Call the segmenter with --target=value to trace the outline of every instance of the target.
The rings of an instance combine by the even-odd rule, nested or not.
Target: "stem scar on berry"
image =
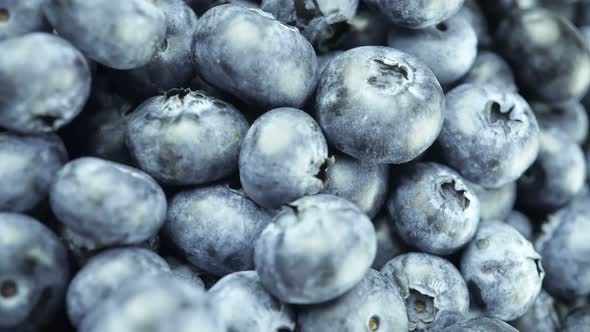
[[[9,298],[13,297],[17,294],[18,290],[16,283],[12,280],[7,280],[1,283],[0,286],[0,296],[1,296],[5,298]]]

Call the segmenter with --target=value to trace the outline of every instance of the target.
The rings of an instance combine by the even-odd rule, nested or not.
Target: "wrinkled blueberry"
[[[247,102],[261,106],[265,110],[283,106],[302,107],[317,85],[317,62],[314,50],[308,42],[297,30],[273,19],[272,15],[258,10],[229,4],[215,7],[209,10],[200,18],[196,31],[194,53],[196,65],[202,77],[207,81],[220,89],[230,93]]]
[[[549,294],[542,290],[531,307],[524,316],[513,322],[513,324],[519,331],[553,332],[560,331],[560,322],[553,298]]]
[[[545,274],[541,265],[541,256],[536,252],[531,243],[522,236],[515,228],[499,221],[488,221],[481,224],[472,242],[466,247],[461,260],[461,272],[469,289],[471,300],[471,305],[486,316],[493,317],[507,321],[513,320],[524,315],[532,305],[541,288],[542,282]]]
[[[419,29],[434,25],[449,18],[459,11],[465,0],[447,0],[443,1],[437,0],[366,0],[367,3],[375,7],[393,23],[396,25],[408,28]]]
[[[163,183],[179,185],[201,184],[218,180],[233,173],[237,170],[240,146],[248,128],[248,123],[242,114],[232,106],[199,91],[195,92],[188,90],[175,90],[164,95],[150,98],[128,116],[126,136],[129,150],[141,169]]]
[[[384,163],[402,163],[414,159],[428,148],[439,134],[443,119],[444,105],[444,97],[442,89],[431,70],[420,61],[409,55],[388,47],[366,46],[349,50],[330,62],[321,75],[315,103],[318,121],[325,133],[328,140],[337,149],[360,160]]]
[[[482,51],[477,53],[477,56],[471,68],[461,80],[462,83],[481,84],[486,84],[493,85],[501,89],[517,92],[518,88],[517,88],[512,70],[503,58],[497,54],[491,51]]]
[[[164,233],[185,258],[200,269],[217,276],[221,276],[234,272],[254,269],[253,254],[255,242],[264,228],[270,222],[271,218],[267,211],[259,207],[250,200],[241,192],[233,190],[226,186],[216,185],[182,192],[177,194],[170,203],[167,219],[164,229]]]
[[[539,150],[539,128],[533,113],[526,101],[518,94],[489,85],[481,85],[465,84],[457,87],[446,94],[446,113],[442,131],[437,141],[443,157],[449,165],[455,169],[468,180],[487,188],[496,188],[513,181],[520,177],[536,158]]]
[[[303,332],[328,331],[353,332],[360,331],[408,331],[408,320],[404,302],[398,290],[387,278],[377,271],[370,269],[361,281],[348,292],[332,301],[308,306],[302,306],[298,312],[297,319],[297,330]]]
[[[388,213],[384,212],[379,214],[373,221],[376,233],[377,241],[377,250],[375,259],[371,267],[379,271],[387,262],[395,257],[408,251],[408,248],[393,230],[392,227],[393,222],[390,221],[390,217]]]
[[[481,220],[505,220],[515,205],[517,190],[516,182],[510,182],[498,188],[485,188],[471,182],[467,181],[466,182],[478,198],[480,203],[480,216]]]
[[[139,243],[155,235],[165,220],[166,208],[166,201],[163,191],[153,179],[146,174],[134,168],[101,159],[90,157],[84,157],[72,161],[65,165],[58,173],[50,191],[50,201],[52,210],[58,219],[62,223],[97,247],[112,245],[131,244]]]
[[[302,198],[284,207],[262,233],[256,244],[255,253],[255,264],[262,283],[269,292],[284,302],[300,304],[313,304],[331,300],[343,294],[360,281],[373,262],[376,252],[376,240],[374,228],[369,218],[365,215],[353,204],[341,198],[326,193]]]
[[[40,31],[47,31],[49,27],[42,11],[42,5],[47,0],[2,0],[0,3],[0,40],[6,39],[23,35],[31,32]]]
[[[0,126],[12,130],[27,133],[40,133],[54,131],[60,128],[72,120],[82,109],[90,93],[90,70],[87,62],[81,53],[64,40],[56,36],[44,33],[34,33],[2,41],[0,45],[2,52],[0,62]]]
[[[554,128],[563,131],[570,139],[579,144],[584,142],[588,134],[588,128],[589,122],[587,113],[585,108],[577,99],[555,105],[551,105],[532,101],[531,106],[534,112],[539,125],[542,129],[550,129]]]

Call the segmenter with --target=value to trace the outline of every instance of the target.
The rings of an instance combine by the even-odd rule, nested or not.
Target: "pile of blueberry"
[[[590,97],[590,0],[261,0],[39,0],[0,0],[0,332],[499,332],[590,332],[590,141],[588,137]]]

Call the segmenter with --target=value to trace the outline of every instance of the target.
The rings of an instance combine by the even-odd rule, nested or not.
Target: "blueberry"
[[[386,16],[390,21],[396,25],[408,28],[419,29],[431,26],[443,21],[449,18],[458,12],[463,4],[465,0],[448,0],[444,1],[436,0],[423,0],[419,1],[411,0],[368,0],[367,3],[377,8],[377,10]]]
[[[61,167],[67,162],[68,156],[63,141],[57,136],[52,134],[39,136],[22,135],[6,132],[0,132],[0,185],[0,211],[11,212],[20,212],[29,210],[37,206],[39,202],[46,197],[54,177]]]
[[[335,47],[346,34],[348,30],[348,21],[354,17],[360,0],[262,0],[261,9],[272,14],[278,20],[287,24],[297,27],[316,49],[320,51],[327,51]]]
[[[42,12],[42,5],[47,0],[2,0],[0,3],[0,40],[11,38],[27,34],[28,33],[38,31],[45,31],[49,30],[48,24]]]
[[[468,320],[460,322],[445,329],[441,332],[519,332],[515,328],[504,322],[498,319],[486,317],[479,317]]]
[[[344,155],[339,154],[334,157],[333,162],[329,162],[325,170],[323,193],[330,194],[344,198],[355,204],[365,213],[371,218],[375,216],[383,206],[386,196],[388,188],[389,176],[389,169],[388,165],[363,162]]]
[[[169,266],[172,274],[181,279],[183,279],[201,288],[205,288],[205,285],[202,279],[199,277],[200,273],[195,266],[189,263],[186,263],[173,257],[164,257]]]
[[[146,275],[131,283],[127,283],[101,303],[82,320],[79,328],[79,332],[144,332],[189,331],[187,325],[197,326],[199,331],[205,332],[226,331],[224,324],[217,315],[211,302],[204,291],[188,282],[168,274]]]
[[[402,163],[414,159],[428,148],[439,134],[443,119],[444,105],[444,95],[440,86],[431,70],[416,58],[391,48],[367,46],[350,50],[335,58],[322,72],[315,103],[318,121],[325,133],[327,138],[335,148],[360,160],[384,163]]]
[[[389,33],[388,46],[392,47],[416,57],[424,62],[433,72],[440,83],[446,85],[456,81],[468,72],[475,60],[477,53],[477,37],[472,27],[466,19],[460,16],[455,16],[434,26],[418,30],[392,27]]]
[[[409,245],[429,253],[445,255],[455,252],[469,242],[475,233],[479,222],[479,200],[472,190],[455,171],[443,165],[434,163],[417,163],[401,177],[388,202],[388,208],[392,218],[393,226],[402,239]]]
[[[89,156],[71,161],[62,168],[57,175],[50,191],[50,201],[52,210],[60,222],[82,237],[93,243],[95,247],[102,247],[111,245],[132,244],[139,243],[155,235],[165,220],[166,204],[164,193],[154,180],[146,174],[134,168]]]
[[[232,106],[199,91],[195,92],[188,90],[174,90],[164,95],[150,98],[129,115],[127,122],[127,145],[131,154],[142,169],[159,181],[169,184],[182,185],[200,184],[218,180],[233,173],[237,170],[240,146],[248,128],[248,123],[242,114]]]
[[[493,189],[485,188],[471,182],[467,181],[466,182],[478,198],[480,203],[480,218],[483,220],[505,220],[508,216],[515,205],[517,190],[516,182],[510,182],[498,188]]]
[[[219,315],[228,327],[228,331],[293,331],[295,327],[295,314],[292,308],[288,305],[282,303],[268,293],[263,287],[255,271],[244,271],[230,274],[219,280],[209,291],[209,296],[212,302],[220,304],[218,307]]]
[[[25,133],[43,133],[57,130],[72,120],[82,109],[89,95],[90,89],[90,70],[87,62],[81,53],[64,40],[56,36],[44,33],[32,33],[23,36],[6,40],[0,42],[0,47],[3,51],[0,60],[0,102],[0,126],[8,129]],[[42,57],[36,56],[42,53]]]
[[[345,332],[368,331],[408,331],[408,321],[404,302],[399,292],[386,277],[377,271],[370,269],[360,282],[348,292],[334,300],[324,303],[307,306],[302,306],[298,312],[297,323],[298,331],[304,332],[315,331],[336,331]]]
[[[126,283],[134,281],[139,276],[151,275],[169,271],[169,267],[163,259],[156,254],[148,250],[139,248],[124,248],[104,251],[90,259],[75,276],[69,285],[66,299],[68,315],[72,323],[77,326],[84,317],[91,312],[106,298],[115,292]]]
[[[233,190],[226,186],[216,185],[182,192],[175,195],[170,204],[166,223],[164,227],[164,233],[185,258],[201,270],[217,276],[221,276],[234,272],[254,269],[253,254],[255,242],[264,228],[270,222],[271,218],[267,211],[259,207],[250,200],[241,192]]]
[[[506,61],[499,55],[491,51],[479,51],[473,65],[469,71],[461,80],[462,83],[481,84],[486,84],[493,85],[501,89],[517,92],[518,88],[517,88],[512,70]]]
[[[501,52],[512,65],[520,87],[542,101],[554,103],[576,98],[582,97],[590,85],[590,52],[584,39],[566,19],[546,10],[540,8],[517,12],[503,21],[498,32],[498,43]]]
[[[533,226],[531,222],[528,217],[519,211],[514,210],[506,217],[505,222],[513,227],[521,233],[527,240],[532,241],[534,234]]]
[[[477,0],[466,0],[456,15],[461,16],[468,21],[474,30],[476,34],[479,47],[488,47],[492,43],[490,32],[489,34],[488,22],[487,18],[479,4]]]
[[[23,331],[34,330],[43,326],[52,319],[54,315],[61,305],[69,277],[69,269],[66,250],[55,235],[47,228],[36,220],[24,215],[11,213],[0,213],[0,331]]]
[[[258,118],[252,125],[243,141],[239,157],[240,180],[244,190],[249,197],[257,203],[267,208],[276,209],[285,204],[304,196],[320,192],[323,188],[322,171],[325,167],[328,159],[328,146],[320,128],[313,118],[301,110],[290,108],[279,108],[266,113]]]
[[[166,37],[166,17],[155,1],[149,0],[108,1],[98,0],[69,0],[67,1],[47,1],[44,8],[48,19],[58,33],[77,47],[90,58],[106,66],[118,69],[130,69],[140,67],[149,63],[156,54]]]
[[[563,332],[571,332],[586,331],[590,325],[590,306],[586,306],[577,309],[573,311],[565,318]]]
[[[515,228],[502,222],[496,221],[488,221],[481,224],[472,242],[466,247],[461,260],[461,272],[469,289],[471,300],[471,305],[486,316],[508,321],[516,319],[524,315],[532,305],[541,288],[542,282],[545,274],[541,265],[541,256],[536,252],[531,243],[524,238]]]
[[[229,4],[214,7],[206,12],[200,19],[196,31],[194,53],[196,65],[202,77],[211,84],[247,102],[261,106],[263,110],[286,106],[293,107],[302,107],[317,85],[317,61],[313,48],[297,30],[273,19],[271,15],[262,11]]]
[[[587,113],[585,108],[578,100],[573,100],[559,104],[551,105],[532,101],[531,106],[535,114],[540,127],[544,129],[550,129],[554,128],[563,131],[570,139],[579,144],[583,143],[585,141],[588,134],[588,126],[589,122]]]
[[[543,263],[546,273],[544,287],[551,295],[565,300],[569,300],[577,296],[586,296],[590,294],[590,245],[586,236],[590,229],[590,198],[586,196],[578,199],[549,216],[549,222],[544,225],[542,234],[536,242],[536,246],[543,258]]]
[[[378,270],[382,268],[388,261],[399,255],[408,251],[406,246],[403,242],[393,230],[391,226],[390,216],[386,213],[380,213],[373,221],[376,233],[377,241],[377,250],[375,259],[371,267]]]
[[[487,188],[497,188],[515,180],[534,162],[539,150],[539,128],[533,113],[526,101],[518,94],[489,85],[481,85],[465,84],[452,89],[446,96],[446,112],[443,128],[437,141],[442,155],[446,162],[468,180]]]
[[[395,284],[399,290],[405,302],[409,323],[409,331],[420,331],[437,330],[453,322],[447,322],[441,326],[441,321],[447,316],[463,317],[469,309],[469,296],[466,284],[458,270],[448,261],[442,258],[424,253],[408,253],[396,257],[382,267],[381,273]]]
[[[541,131],[540,140],[540,149],[538,157],[534,164],[530,167],[518,181],[518,201],[522,206],[539,211],[554,210],[564,205],[580,192],[585,182],[586,174],[586,167],[584,154],[581,148],[561,131],[554,128]]]
[[[555,305],[554,299],[549,294],[542,290],[537,297],[532,306],[526,314],[512,323],[518,330],[522,331],[551,332],[560,331],[560,320]]]
[[[284,207],[262,233],[256,244],[255,251],[255,264],[262,283],[267,290],[283,302],[301,304],[313,304],[331,300],[343,294],[360,281],[373,262],[376,252],[376,238],[374,228],[369,219],[353,204],[341,198],[326,193],[302,198]]]
[[[156,3],[166,17],[166,34],[160,46],[152,59],[144,66],[127,71],[124,75],[128,80],[127,84],[132,87],[135,93],[139,93],[147,97],[152,96],[160,92],[186,85],[195,75],[195,67],[192,61],[194,35],[197,25],[197,17],[190,7],[181,0],[167,0]]]

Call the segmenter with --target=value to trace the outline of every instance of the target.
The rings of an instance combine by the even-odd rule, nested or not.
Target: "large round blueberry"
[[[554,299],[549,294],[542,290],[531,307],[524,316],[513,322],[513,325],[520,331],[553,332],[560,331],[560,320],[556,308]]]
[[[527,240],[532,241],[534,237],[534,231],[533,226],[529,218],[525,215],[519,211],[513,210],[508,215],[504,221],[513,227],[521,233]]]
[[[554,210],[564,205],[578,194],[584,186],[586,178],[586,167],[584,154],[581,148],[559,129],[541,130],[540,139],[540,150],[537,159],[518,181],[518,201],[525,207],[543,211]]]
[[[360,0],[319,0],[315,1],[297,0],[262,0],[261,9],[270,13],[278,20],[287,24],[297,27],[316,49],[320,51],[327,51],[337,46],[346,35],[348,31],[348,21],[354,17]]]
[[[328,331],[350,332],[365,331],[408,331],[408,318],[403,300],[398,290],[387,278],[377,271],[370,269],[361,281],[348,292],[332,301],[313,305],[300,307],[297,317],[297,330],[303,332]]]
[[[453,253],[468,243],[476,232],[479,221],[479,199],[472,190],[455,171],[443,165],[434,163],[417,163],[401,177],[397,186],[388,202],[388,208],[392,218],[393,226],[404,241],[408,244],[425,252],[442,255]]]
[[[102,302],[81,321],[79,332],[155,332],[180,331],[184,332],[193,331],[196,326],[199,332],[212,332],[226,331],[225,325],[216,312],[213,304],[202,289],[169,274],[158,274],[139,277],[133,282],[127,283]],[[189,330],[187,326],[187,319],[192,323],[193,329]]]
[[[472,66],[467,73],[461,80],[462,83],[479,84],[486,84],[493,85],[499,88],[516,92],[518,89],[516,85],[513,72],[508,63],[499,55],[491,51],[479,51]]]
[[[388,165],[360,161],[342,154],[339,154],[335,156],[333,161],[329,162],[325,170],[323,193],[335,195],[346,199],[355,204],[365,213],[371,218],[377,214],[383,205],[387,194],[389,178],[389,169]]]
[[[391,48],[370,46],[350,50],[337,57],[323,70],[317,92],[315,104],[318,121],[330,142],[335,148],[360,160],[384,163],[402,163],[414,159],[431,145],[439,134],[442,125],[444,108],[444,97],[441,87],[430,69],[416,58]]]
[[[460,16],[455,16],[447,20],[439,23],[434,26],[418,30],[399,28],[394,27],[390,30],[387,45],[414,56],[422,61],[431,68],[440,83],[444,85],[452,83],[456,81],[468,72],[475,60],[477,52],[477,37],[474,30],[467,20]]]
[[[169,271],[169,267],[161,257],[149,250],[138,248],[125,248],[106,250],[90,259],[74,277],[69,286],[66,299],[68,316],[73,324],[77,326],[83,318],[109,296],[115,292],[126,283],[135,281],[138,276],[150,275]]]
[[[590,199],[587,195],[575,200],[549,217],[549,222],[543,226],[543,232],[536,242],[536,246],[543,258],[543,263],[546,273],[544,288],[552,295],[565,300],[569,300],[577,296],[586,296],[590,294],[590,243],[587,239],[587,235],[590,230]]]
[[[169,207],[167,220],[164,229],[164,234],[184,256],[188,260],[200,269],[217,276],[221,276],[238,271],[254,269],[253,256],[255,242],[264,228],[271,220],[269,213],[252,202],[241,192],[233,190],[226,186],[216,185],[182,192],[173,197]]]
[[[437,141],[443,157],[449,165],[455,169],[468,180],[487,188],[497,188],[515,180],[533,163],[537,156],[539,148],[539,128],[533,113],[526,101],[518,94],[489,85],[464,84],[457,87],[449,92],[446,96],[446,113],[443,128]]]
[[[232,106],[199,91],[195,92],[188,90],[174,90],[164,95],[150,98],[129,115],[127,122],[127,145],[130,152],[141,168],[156,179],[165,183],[179,185],[201,184],[217,180],[229,175],[237,170],[240,146],[248,128],[248,123],[242,114]]]
[[[541,256],[536,252],[531,243],[527,240],[513,227],[498,221],[488,221],[481,224],[473,240],[467,247],[463,254],[461,262],[461,272],[467,283],[470,293],[472,306],[487,316],[509,321],[520,317],[526,313],[533,303],[540,290],[545,274],[541,265]]]
[[[108,0],[70,0],[66,1],[46,1],[45,12],[49,21],[61,36],[70,41],[92,59],[106,66],[118,69],[131,69],[145,65],[150,62],[164,42],[166,33],[166,17],[155,1],[147,0],[128,0],[124,1]]]
[[[480,218],[483,220],[505,220],[515,205],[517,190],[516,182],[510,182],[497,188],[486,188],[468,181],[466,182],[478,198],[480,203]]]
[[[371,267],[378,270],[382,268],[386,263],[395,257],[408,251],[407,247],[404,243],[394,231],[392,227],[393,222],[390,221],[391,218],[387,212],[382,212],[373,221],[376,233],[377,241],[377,250],[375,259]]]
[[[34,208],[40,201],[46,197],[54,177],[62,166],[67,162],[68,156],[62,140],[57,135],[28,136],[4,132],[0,132],[0,211],[22,212]]]
[[[532,102],[531,106],[534,112],[540,127],[544,129],[557,129],[563,131],[570,139],[579,144],[583,143],[588,135],[588,127],[589,123],[588,116],[586,109],[578,100],[571,100],[563,103],[553,105],[536,102]]]
[[[36,330],[52,319],[56,311],[60,308],[67,285],[69,271],[66,250],[56,236],[47,228],[36,220],[24,215],[9,213],[0,213],[0,331],[25,331]]]
[[[563,332],[571,332],[586,331],[590,325],[590,306],[585,306],[574,310],[565,318],[563,326]]]
[[[56,36],[44,33],[32,33],[24,36],[1,41],[2,56],[0,58],[0,101],[0,126],[12,130],[27,133],[38,133],[55,131],[71,121],[82,109],[89,95],[91,78],[88,63],[81,53],[64,40]]]
[[[418,1],[414,0],[367,0],[367,3],[375,7],[389,19],[393,24],[408,28],[419,29],[434,25],[452,16],[459,11],[465,0],[422,0]]]
[[[244,271],[230,274],[222,278],[209,290],[209,296],[212,302],[218,304],[218,311],[222,319],[228,327],[228,331],[293,331],[295,327],[295,314],[290,306],[282,303],[267,292],[263,287],[256,272],[254,271]]]
[[[555,103],[583,96],[590,85],[590,51],[585,40],[565,18],[540,8],[524,11],[518,11],[503,21],[498,32],[498,43],[501,52],[513,66],[520,87],[544,101]]]
[[[146,174],[134,168],[89,156],[71,161],[62,168],[57,175],[50,192],[50,201],[52,210],[58,219],[73,231],[91,242],[96,247],[115,245],[139,243],[155,235],[164,222],[167,204],[163,191],[153,179]]]
[[[227,4],[215,7],[209,10],[200,18],[195,37],[195,62],[202,77],[211,84],[249,103],[255,104],[267,109],[286,106],[293,107],[302,107],[317,85],[317,62],[314,50],[307,40],[294,28],[288,26],[274,19],[270,14],[236,5]]]
[[[45,31],[49,28],[43,13],[42,10],[42,5],[47,0],[2,0],[0,3],[0,40],[16,37],[32,32],[39,31]]]
[[[448,327],[441,332],[519,332],[519,331],[507,323],[501,320],[493,318],[485,317],[478,317],[463,321],[456,324]]]
[[[265,288],[272,294],[284,302],[300,304],[313,304],[331,300],[343,294],[360,281],[373,262],[376,252],[376,240],[374,228],[369,218],[365,215],[352,203],[332,195],[321,194],[302,198],[284,207],[281,211],[260,235],[255,248],[255,259],[256,269]]]
[[[279,108],[266,113],[256,120],[248,131],[242,145],[239,157],[240,180],[244,190],[249,197],[257,203],[267,208],[276,209],[283,204],[288,203],[306,195],[316,194],[322,190],[323,186],[322,172],[328,161],[328,146],[320,128],[313,118],[301,110],[290,108]]]
[[[465,282],[457,269],[448,261],[433,255],[422,253],[408,253],[396,257],[382,267],[381,273],[397,286],[405,302],[409,323],[409,331],[420,331],[437,330],[453,323],[453,319],[448,321],[447,316],[462,320],[469,308],[469,295]]]
[[[479,47],[489,47],[492,41],[489,31],[489,27],[488,20],[481,7],[478,0],[465,0],[463,5],[456,15],[461,16],[468,21],[474,30],[476,34]]]

